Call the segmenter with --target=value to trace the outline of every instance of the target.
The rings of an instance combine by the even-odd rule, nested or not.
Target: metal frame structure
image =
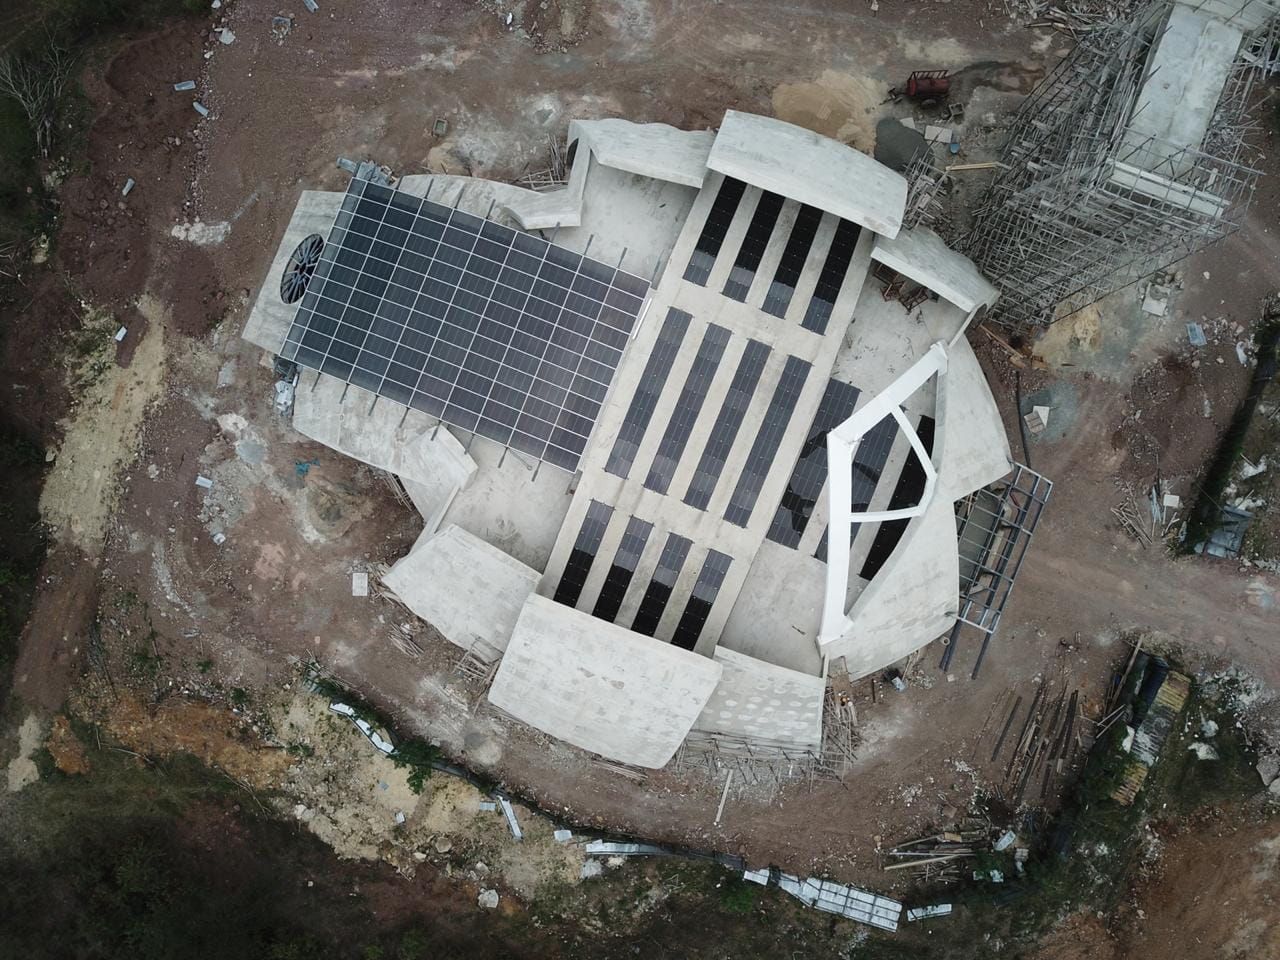
[[[1049,323],[1233,233],[1241,224],[1256,186],[1258,150],[1250,143],[1253,126],[1248,114],[1255,80],[1270,69],[1274,44],[1271,26],[1246,37],[1221,94],[1205,140],[1195,149],[1149,137],[1139,139],[1131,130],[1140,93],[1151,78],[1150,57],[1168,26],[1170,2],[1156,2],[1142,7],[1131,18],[1101,25],[1082,36],[1074,49],[1020,106],[1001,157],[1007,165],[984,195],[963,246],[985,275],[1002,290],[997,319],[1007,323]]]
[[[924,513],[933,499],[937,476],[932,460],[901,407],[905,400],[933,377],[945,374],[948,361],[946,344],[939,341],[891,384],[865,404],[850,417],[827,434],[829,523],[828,544],[850,544],[853,523],[875,523],[916,517]],[[914,506],[893,510],[853,512],[851,505],[852,469],[854,457],[863,438],[888,415],[893,416],[918,459],[925,475],[924,488],[919,502]],[[848,549],[828,549],[822,620],[818,640],[820,646],[842,637],[853,625],[848,615],[848,591],[850,556]]]
[[[969,495],[956,504],[957,534],[961,544],[961,568],[959,620],[992,635],[998,628],[1000,618],[1041,515],[1052,491],[1052,482],[1022,464],[1015,464],[1010,476]],[[977,547],[974,561],[967,561],[966,543]]]

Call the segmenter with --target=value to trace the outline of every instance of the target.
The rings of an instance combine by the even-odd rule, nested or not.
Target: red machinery
[[[905,94],[910,99],[920,101],[940,101],[948,95],[950,87],[950,78],[947,70],[933,70],[929,71],[912,71],[905,85]]]

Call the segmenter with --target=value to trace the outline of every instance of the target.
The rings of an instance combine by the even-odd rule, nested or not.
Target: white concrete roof
[[[722,677],[710,700],[693,726],[693,730],[759,741],[763,740],[799,750],[820,749],[822,737],[822,713],[826,681],[821,677],[792,670],[721,647],[715,650],[714,659],[724,667]]]
[[[901,228],[907,193],[906,179],[867,156],[837,141],[782,121],[732,110],[727,111],[706,163],[712,169],[774,193],[803,202],[863,226],[883,236],[895,237]]]
[[[287,304],[280,298],[280,283],[283,272],[293,252],[304,239],[315,232],[327,239],[345,195],[340,192],[302,191],[285,232],[259,290],[255,302],[242,333],[243,338],[273,354],[279,352],[297,311],[298,304]]]
[[[434,534],[423,533],[407,555],[397,561],[382,581],[418,616],[436,628],[446,639],[464,649],[470,649],[477,637],[496,650],[505,650],[526,599],[533,591],[541,574],[453,524]]]
[[[1190,8],[1213,17],[1247,32],[1260,28],[1270,19],[1280,13],[1280,0],[1177,0],[1178,5]]]
[[[871,257],[933,291],[968,313],[980,306],[994,304],[999,296],[998,289],[985,280],[970,260],[947,246],[937,234],[929,228],[921,226],[902,230],[893,238],[878,235]]]
[[[475,473],[476,465],[449,431],[421,413],[387,400],[374,403],[375,395],[363,389],[328,376],[305,371],[296,389],[293,425],[298,432],[355,459],[434,489],[442,483],[458,489]]]
[[[1175,3],[1146,66],[1146,77],[1138,96],[1119,156],[1141,167],[1158,170],[1158,162],[1184,148],[1199,149],[1210,125],[1225,82],[1235,60],[1242,37],[1241,30],[1215,17]],[[1143,147],[1138,154],[1129,157],[1127,148]],[[1157,142],[1144,147],[1143,142],[1153,136]]]
[[[939,473],[935,496],[952,502],[1005,476],[1011,470],[1011,450],[1001,417],[982,370],[966,339],[962,338],[948,348],[948,370],[938,382],[934,458]]]
[[[926,512],[910,520],[903,537],[876,576],[855,600],[847,615],[854,625],[848,632],[822,647],[828,657],[844,657],[851,677],[862,677],[903,658],[952,628],[958,613],[959,573],[958,543],[953,501],[936,495]]]
[[[657,769],[668,763],[711,697],[723,671],[720,663],[607,622],[535,594],[528,598],[488,695],[490,702],[516,718],[571,744],[617,761]]]
[[[579,156],[584,146],[589,146],[596,159],[603,165],[657,180],[701,187],[707,174],[708,158],[716,134],[706,130],[685,131],[662,123],[636,123],[623,119],[609,118],[597,120],[573,120],[569,126],[568,142],[579,139]]]

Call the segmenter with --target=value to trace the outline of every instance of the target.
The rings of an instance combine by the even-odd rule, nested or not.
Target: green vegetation
[[[397,766],[411,768],[407,780],[410,789],[416,794],[421,794],[426,781],[433,773],[433,765],[439,761],[441,757],[439,749],[423,740],[415,738],[399,743],[390,756]]]
[[[735,878],[724,883],[722,887],[720,900],[722,908],[732,914],[748,914],[756,904],[763,888],[756,884]]]
[[[1201,482],[1197,498],[1189,518],[1182,546],[1183,552],[1190,552],[1209,537],[1217,527],[1226,488],[1230,482],[1243,449],[1257,406],[1276,373],[1278,345],[1280,341],[1280,307],[1269,304],[1267,317],[1257,325],[1253,338],[1257,351],[1257,363],[1253,370],[1248,392],[1235,413]]]

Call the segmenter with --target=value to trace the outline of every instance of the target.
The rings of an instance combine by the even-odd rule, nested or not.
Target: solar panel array
[[[454,208],[362,180],[353,180],[282,351],[284,357],[561,467],[576,469],[644,300],[649,282],[609,265]]]

